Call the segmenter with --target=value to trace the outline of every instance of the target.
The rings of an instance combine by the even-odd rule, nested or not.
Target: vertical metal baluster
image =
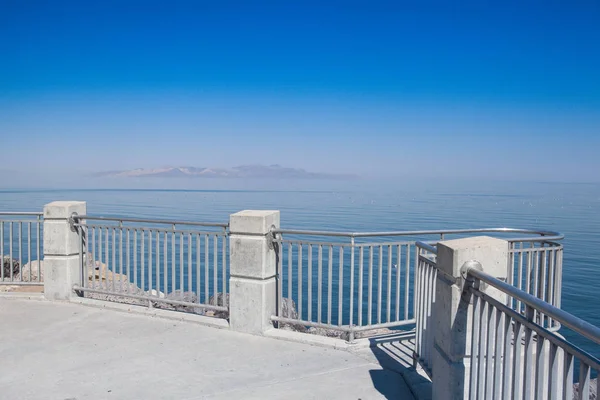
[[[145,283],[145,230],[142,228],[140,228],[140,235],[141,233],[140,244],[141,248],[140,249],[140,274],[141,272],[140,278],[141,288],[144,292],[146,290]]]
[[[28,236],[27,243],[27,254],[29,270],[29,281],[32,282],[34,281],[32,274],[32,267],[33,261],[31,251],[31,222],[27,222],[27,238]],[[37,280],[39,281],[39,274]],[[82,239],[80,237],[80,243]],[[23,280],[22,277],[21,275],[21,280]]]
[[[227,254],[227,239],[226,234],[223,234],[222,239],[222,262],[221,266],[222,270],[222,292],[223,292],[221,305],[225,307],[225,301],[228,292],[227,287],[227,262],[226,258]]]
[[[377,296],[377,324],[381,323],[382,301],[382,281],[383,259],[383,247],[381,244],[379,247],[379,256],[378,273]]]
[[[10,267],[9,270],[10,280],[12,283],[13,279],[13,265],[12,267],[13,259],[13,221],[9,222],[9,263]]]
[[[400,294],[401,288],[400,284],[401,278],[401,245],[397,245],[397,249],[396,280],[396,288],[395,286],[396,293],[395,300],[396,304],[395,309],[396,314],[395,315],[395,321],[400,321],[400,304],[401,292]],[[406,304],[404,309],[407,310]]]
[[[349,315],[349,325],[352,329],[354,322],[354,286],[355,252],[355,242],[354,238],[351,238],[350,257],[350,285],[349,292],[350,296]],[[354,332],[350,332],[351,338],[350,336],[350,341],[354,341]]]
[[[560,378],[558,373],[559,369],[558,354],[558,346],[550,341],[549,362],[548,389],[548,393],[550,396],[550,400],[559,400],[558,386],[558,382]]]
[[[391,289],[392,277],[392,246],[388,244],[388,252],[387,256],[388,258],[387,281],[387,291],[386,296],[387,294],[386,309],[386,322],[391,322],[391,300],[392,294]]]
[[[523,330],[523,325],[519,322],[515,320],[515,332],[513,350],[513,360],[512,367],[513,365],[512,387],[513,391],[512,398],[517,399],[521,398],[522,394],[523,394],[521,388],[522,383],[521,378],[522,371],[521,360],[521,354],[522,342],[521,338]]]
[[[368,300],[367,321],[368,319],[367,325],[372,325],[372,310],[373,306],[372,301],[373,277],[373,266],[374,246],[370,244],[369,249],[369,255],[368,278]]]
[[[552,300],[547,297],[547,286],[548,284],[546,280],[549,276],[549,271],[546,270],[550,267],[547,265],[549,260],[548,251],[544,249],[543,254],[542,270],[541,285],[541,299],[551,304],[552,304]],[[540,324],[544,327],[549,327],[549,324],[547,324],[547,316],[542,313],[540,320]]]
[[[563,250],[562,246],[557,254],[557,269],[555,275],[555,294],[556,302],[555,306],[560,309],[561,305],[562,281],[563,256],[564,248]]]
[[[564,359],[563,382],[563,399],[568,400],[573,399],[573,384],[574,362],[574,356],[565,350],[564,353]]]
[[[293,290],[292,286],[293,270],[293,246],[292,242],[288,242],[288,262],[287,285],[287,295],[290,301],[293,301]],[[291,314],[287,316],[290,318]]]
[[[188,261],[187,259],[188,265],[188,291],[193,292],[192,287],[192,280],[193,276],[192,271],[192,237],[191,233],[188,233]],[[216,300],[216,304],[218,304],[217,299]],[[224,302],[224,297],[223,300]]]
[[[278,254],[277,261],[277,266],[276,264],[277,271],[278,299],[278,303],[277,316],[283,317],[282,313],[283,293],[283,247],[282,236],[280,233],[280,240],[277,247]],[[279,328],[279,322],[277,326]]]
[[[84,226],[80,226],[79,229],[81,233],[82,237],[83,253],[85,255],[82,260],[82,273],[83,271],[81,286],[85,288],[89,279],[89,274],[88,261],[92,260],[88,260],[89,248],[89,232]]]
[[[131,229],[127,228],[126,233],[126,267],[128,282],[128,283],[126,290],[129,294],[131,287],[129,284],[131,278],[131,274],[130,269],[131,269],[130,256],[130,230]]]
[[[215,303],[219,303],[215,300],[217,300],[218,280],[218,243],[217,236],[213,234],[213,294],[215,301]]]
[[[20,221],[17,223],[19,224],[18,235],[19,236],[18,241],[19,262],[19,280],[23,281],[22,280],[22,263],[23,259],[22,250],[22,222]]]
[[[331,325],[332,319],[332,290],[333,272],[332,274],[333,268],[333,246],[331,245],[329,246],[328,271],[328,292],[327,313],[328,317],[326,322]]]
[[[430,291],[431,269],[428,264],[424,264],[423,279],[423,297],[422,320],[421,339],[422,343],[421,348],[423,353],[423,357],[429,366],[428,350],[429,351],[428,343],[427,339],[428,327],[429,318],[428,320],[428,309],[430,302]]]
[[[83,288],[85,280],[86,275],[85,268],[84,263],[85,265],[83,254],[83,237],[82,228],[78,226],[77,230],[78,236],[78,247],[79,265],[81,273],[81,280],[79,283]],[[31,279],[31,266],[29,269],[29,273],[30,281]]]
[[[535,393],[534,398],[539,399],[544,399],[544,392],[546,387],[544,383],[546,377],[544,372],[546,364],[545,363],[545,350],[544,352],[545,340],[541,335],[537,335],[536,350],[536,356],[535,379]]]
[[[112,270],[111,268],[112,274],[112,291],[114,292],[116,291],[116,287],[115,282],[117,268],[116,265],[116,228],[113,228],[112,231]]]
[[[525,327],[525,338],[524,361],[524,378],[523,397],[527,399],[531,398],[533,387],[533,371],[535,364],[533,361],[533,331],[529,327]],[[527,305],[526,308],[526,317],[531,323],[535,317],[535,312],[534,308]]]
[[[148,229],[148,242],[147,246],[148,258],[147,270],[148,280],[148,296],[152,296],[151,295],[153,288],[153,266],[152,247],[153,249],[152,242],[153,235],[152,233],[152,229]],[[152,303],[148,300],[148,306],[151,307]]]
[[[164,232],[163,249],[163,283],[162,290],[165,295],[165,297],[168,292],[168,237],[168,232],[166,227]]]
[[[123,290],[123,282],[124,278],[123,263],[123,227],[121,226],[119,230],[119,272],[121,276],[120,277],[120,291],[122,294]]]
[[[185,270],[184,259],[184,252],[185,244],[184,233],[180,231],[179,239],[179,275],[180,293],[180,297],[183,302],[184,298],[185,286],[184,275]],[[217,290],[217,255],[216,236],[214,239],[215,248],[214,251],[214,260],[213,264],[214,272],[214,285],[213,289],[215,298],[216,300]]]
[[[421,274],[422,299],[420,311],[421,317],[420,339],[421,343],[422,358],[428,363],[427,354],[427,344],[426,340],[427,324],[427,307],[429,298],[428,296],[429,268],[428,264],[423,263]]]
[[[176,273],[176,242],[177,238],[176,233],[176,226],[174,225],[172,226],[171,243],[171,292],[175,294],[177,284]]]
[[[555,263],[555,256],[556,250],[553,249],[550,253],[549,268],[548,291],[548,302],[553,305],[555,305],[554,292],[554,283],[555,275],[554,277]],[[548,327],[552,327],[554,324],[554,319],[548,316]]]
[[[323,289],[322,274],[322,245],[318,245],[318,291],[317,295],[318,297],[318,301],[317,322],[322,323],[322,293]]]
[[[481,306],[482,300],[477,296],[471,294],[473,301],[473,312],[472,316],[473,320],[472,330],[471,351],[471,361],[470,382],[469,399],[473,399],[477,397],[478,381],[477,383],[479,358],[479,347],[476,340],[474,340],[480,329],[480,324]]]
[[[201,246],[200,248],[201,240],[201,236],[200,234],[196,234],[196,287],[198,303],[202,303],[201,290],[201,265],[200,258]]]
[[[523,290],[530,294],[533,294],[531,286],[531,275],[533,267],[533,256],[534,254],[532,249],[530,249],[528,253],[528,256],[526,266],[525,289]],[[524,305],[520,306],[523,307]],[[533,246],[533,244],[530,245]]]
[[[579,400],[590,400],[590,366],[581,360],[579,370],[579,385],[578,396]]]
[[[312,258],[312,245],[308,243],[307,271],[308,275],[307,296],[307,311],[308,315],[307,320],[312,321],[313,320],[312,313]]]
[[[511,393],[512,373],[512,366],[514,362],[513,355],[513,347],[510,346],[513,344],[512,325],[511,318],[505,314],[504,319],[503,335],[504,343],[502,369],[502,391],[500,399],[509,398]]]
[[[37,219],[37,235],[36,239],[37,249],[37,260],[38,274],[38,278],[40,282],[42,281],[41,268],[41,261],[43,256],[41,248],[41,242],[42,244],[41,235],[41,228],[42,224],[41,222],[41,218],[38,214]],[[2,232],[3,230],[3,225],[2,227]]]
[[[420,298],[421,294],[420,285],[420,276],[421,272],[422,264],[419,258],[417,256],[415,271],[416,274],[414,286],[415,290],[414,305],[416,311],[414,315],[416,321],[415,346],[416,352],[420,360],[422,358],[421,345],[421,335],[422,325],[420,309],[421,309],[421,302]],[[416,359],[415,361],[415,367],[416,365]]]
[[[104,272],[103,278],[105,282],[103,284],[105,290],[109,290],[108,276],[109,272],[109,265],[110,261],[109,248],[110,243],[109,238],[109,228],[108,225],[105,229],[105,235],[104,246],[105,254],[104,258],[105,260],[105,264],[103,274]]]
[[[546,295],[546,264],[548,260],[546,254],[546,250],[542,250],[540,253],[540,269],[539,273],[540,277],[538,285],[538,294],[539,298],[547,302]],[[545,327],[547,326],[545,322],[546,318],[545,314],[541,312],[538,312],[539,316],[539,320],[538,322],[541,326]]]
[[[519,254],[519,259],[518,280],[518,285],[517,285],[519,289],[523,290],[523,258],[525,257],[526,253],[524,253],[524,246],[522,242]],[[521,301],[517,300],[516,303],[516,309],[520,314],[522,305],[521,306]]]
[[[410,244],[407,244],[406,252],[406,256],[405,289],[404,287],[405,295],[405,303],[404,318],[407,319],[409,318],[409,303],[410,281]],[[399,254],[399,269],[401,266],[401,258]],[[416,284],[413,283],[413,287],[416,288]],[[414,300],[413,298],[413,303],[417,303]],[[415,276],[416,278],[416,271]]]
[[[344,254],[344,250],[343,246],[339,246],[339,268],[338,291],[338,325],[342,326],[343,318],[342,320],[343,314],[342,308],[343,306],[343,292],[344,294],[343,285],[343,269],[344,265],[343,262]]]
[[[491,305],[493,304],[488,304],[487,325],[487,339],[486,362],[485,383],[485,387],[486,399],[490,399],[493,397],[494,361],[493,363],[494,357],[496,325],[496,308]]]
[[[92,272],[91,281],[91,285],[90,282],[86,282],[86,287],[95,288],[94,282],[95,283],[96,270],[95,255],[99,254],[96,249],[96,228],[92,226],[92,248],[91,263]]]
[[[478,376],[477,380],[478,390],[478,399],[485,399],[485,382],[486,360],[487,356],[486,352],[487,342],[487,334],[488,322],[487,318],[489,303],[481,298],[482,303],[479,328],[479,340],[478,363]]]
[[[0,259],[3,264],[4,262],[4,221],[0,221]],[[5,276],[4,275],[4,268],[2,263],[2,267],[0,269],[0,281],[4,281]],[[38,260],[39,258],[39,250],[38,252]],[[39,235],[38,237],[38,243],[39,241]],[[38,272],[38,276],[40,276],[39,274]]]
[[[155,276],[156,296],[160,298],[161,286],[162,288],[161,283],[160,274],[161,270],[160,265],[161,258],[160,257],[160,230],[156,229],[156,236],[155,240],[156,240],[155,248],[156,254],[155,259],[156,267],[155,272]]]
[[[504,321],[505,315],[500,309],[495,309],[496,313],[495,326],[496,335],[494,349],[494,374],[492,388],[493,386],[493,400],[501,400],[501,394],[502,384],[501,380],[502,370],[502,359],[504,339],[503,334]]]
[[[137,230],[135,227],[133,230],[133,265],[132,265],[134,277],[134,286],[138,287],[138,274],[137,255],[138,251],[137,244]]]
[[[363,314],[363,291],[364,259],[364,246],[360,244],[359,251],[359,273],[358,296],[358,326],[362,326]]]
[[[298,314],[298,318],[303,321],[303,312],[302,314],[303,307],[303,293],[302,282],[303,278],[302,271],[302,255],[303,249],[302,244],[300,241],[297,245],[298,252],[297,261],[297,286],[298,302],[297,306]]]
[[[209,236],[207,233],[205,236],[205,258],[204,256],[205,260],[204,259],[205,265],[205,303],[208,304],[210,300],[210,279],[209,256]]]

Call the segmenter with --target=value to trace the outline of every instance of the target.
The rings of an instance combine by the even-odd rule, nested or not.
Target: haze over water
[[[526,228],[558,231],[565,234],[564,245],[562,308],[595,325],[600,325],[599,299],[598,290],[600,286],[600,184],[570,184],[566,183],[445,181],[423,180],[418,181],[288,182],[267,181],[255,182],[199,180],[187,186],[206,188],[189,190],[115,189],[60,190],[40,189],[0,189],[1,211],[40,211],[45,203],[57,200],[84,200],[88,202],[88,213],[93,215],[221,222],[227,222],[229,214],[244,209],[276,209],[281,211],[282,227],[313,230],[374,231],[481,228],[503,227]],[[567,337],[596,355],[600,349],[565,331]],[[260,188],[259,190],[244,190],[248,185]]]

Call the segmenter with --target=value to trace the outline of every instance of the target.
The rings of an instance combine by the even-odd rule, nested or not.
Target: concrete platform
[[[370,358],[363,354],[237,333],[191,323],[101,309],[75,304],[0,298],[0,399],[82,400],[87,399],[379,399],[414,399],[401,375],[377,362],[377,357]]]

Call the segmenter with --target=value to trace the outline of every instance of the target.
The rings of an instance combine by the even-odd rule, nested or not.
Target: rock
[[[38,260],[34,260],[26,264],[22,268],[22,272],[18,280],[25,282],[43,282],[44,268],[43,260],[39,262],[39,275],[38,272]]]
[[[283,298],[281,305],[281,317],[285,318],[294,319],[298,319],[298,314],[294,300],[290,298]],[[278,328],[281,329],[305,333],[309,332],[306,326],[286,323],[280,322]]]
[[[229,307],[229,294],[224,294],[220,292],[213,296],[209,297],[209,305],[218,306],[224,306]],[[229,311],[206,310],[205,315],[219,318],[228,319],[229,317]]]
[[[337,338],[348,341],[350,340],[350,336],[348,332],[344,332],[331,329],[323,328],[316,328],[312,327],[308,329],[308,333],[328,337]],[[386,328],[382,328],[368,331],[364,331],[354,332],[354,339],[359,339],[369,337],[387,335],[392,334],[397,332]]]
[[[152,296],[160,298],[165,298],[165,294],[163,292],[159,291],[153,289],[148,293]]]
[[[598,378],[595,378],[590,380],[590,394],[589,399],[592,400],[599,400],[597,389],[598,387]],[[573,399],[575,400],[579,398],[579,383],[575,383],[573,386]]]
[[[340,338],[338,339],[348,340],[349,336],[347,332],[344,332],[331,329],[310,327],[309,329],[308,327],[307,333],[322,336],[334,338]]]
[[[105,264],[99,261],[95,261],[92,266],[88,266],[88,280],[112,282],[113,281],[117,282],[120,281],[129,282],[127,275],[114,272]]]
[[[3,259],[3,267],[2,265],[4,279],[10,279],[12,273],[13,278],[13,280],[15,276],[19,274],[19,268],[20,264],[18,260],[17,259],[13,259],[11,260],[10,256],[5,255]]]
[[[89,292],[84,292],[84,297],[99,300],[135,305],[148,306],[148,300],[137,299],[129,297],[121,296],[118,294],[105,294]],[[130,282],[124,281],[121,288],[121,282],[115,282],[115,288],[117,291],[121,291],[125,293],[137,295],[143,295],[144,291]],[[112,281],[111,283],[104,281],[94,281],[87,284],[89,288],[97,290],[112,290]]]
[[[282,300],[281,309],[282,317],[292,319],[298,319],[298,315],[296,307],[296,305],[293,299],[289,298],[283,298]]]
[[[183,305],[158,302],[152,301],[153,307],[160,309],[171,310],[182,312],[192,313],[200,315],[204,315],[204,310],[200,308],[192,306]],[[184,301],[182,302],[196,303],[198,302],[198,298],[195,292],[189,291],[182,292],[180,289],[170,293],[163,298],[167,300]]]

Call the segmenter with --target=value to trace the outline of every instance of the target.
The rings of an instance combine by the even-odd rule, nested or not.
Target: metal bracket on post
[[[478,261],[474,260],[470,260],[465,262],[461,268],[460,272],[462,280],[461,284],[461,288],[464,293],[464,291],[466,286],[472,286],[484,292],[486,285],[484,282],[481,282],[470,277],[468,273],[470,269],[475,269],[483,272],[482,264]]]
[[[77,218],[78,214],[75,212],[73,212],[69,218],[68,221],[72,232],[76,232],[76,228],[75,226],[76,222],[75,221]]]
[[[274,232],[272,231],[277,228],[274,226],[272,226],[271,229],[267,235],[267,240],[268,246],[270,250],[274,250],[275,249],[274,242],[277,238],[277,234]]]

